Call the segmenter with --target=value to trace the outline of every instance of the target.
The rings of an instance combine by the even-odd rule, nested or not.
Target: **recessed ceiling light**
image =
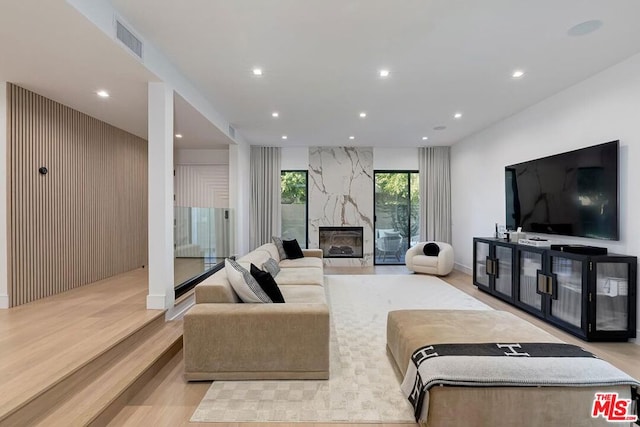
[[[385,69],[381,69],[379,72],[379,76],[383,78],[384,78],[388,77],[390,73],[389,70]]]
[[[108,92],[105,90],[100,90],[95,93],[100,97],[104,98],[108,98],[110,96]]]
[[[178,133],[179,134],[175,134],[175,137],[179,139],[183,137],[183,135]]]
[[[279,117],[279,113],[277,112],[272,112],[272,117],[277,118]]]
[[[462,117],[462,113],[458,112],[454,114],[454,118],[456,119],[460,119]]]
[[[359,117],[361,118],[365,118],[367,116],[366,112],[361,112],[360,114],[359,112]]]
[[[428,137],[427,136],[423,136],[422,138],[423,142],[424,140],[428,140]]]
[[[446,128],[446,126],[440,125],[433,128],[433,129],[437,131],[445,130]]]
[[[521,70],[516,70],[512,73],[512,77],[516,79],[523,77],[525,73]]]
[[[349,136],[349,140],[354,140],[355,138],[355,136]]]
[[[287,140],[288,136],[287,138],[287,135],[283,135],[281,138],[281,139],[286,140]]]
[[[598,20],[590,20],[578,24],[570,28],[567,32],[568,35],[573,36],[583,36],[594,32],[602,27],[604,21]]]
[[[253,75],[257,76],[261,76],[263,73],[262,69],[260,68],[255,68],[252,70],[253,74]]]

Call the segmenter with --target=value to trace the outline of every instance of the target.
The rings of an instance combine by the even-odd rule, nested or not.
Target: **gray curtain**
[[[250,152],[250,183],[251,187],[250,212],[250,247],[253,249],[263,244],[271,241],[272,236],[280,236],[281,224],[281,149],[277,147],[266,147],[252,146]]]
[[[421,241],[432,240],[451,243],[451,199],[450,190],[451,186],[450,171],[450,147],[419,147],[420,198],[420,231]]]

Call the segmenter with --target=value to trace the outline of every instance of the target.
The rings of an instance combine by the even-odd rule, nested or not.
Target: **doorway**
[[[418,171],[374,171],[374,219],[375,223],[374,232],[374,265],[399,265],[405,263],[405,254],[408,249],[419,241],[419,175]]]

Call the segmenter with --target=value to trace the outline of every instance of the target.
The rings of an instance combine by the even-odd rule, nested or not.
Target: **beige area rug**
[[[400,309],[492,309],[481,302],[433,276],[417,275],[325,275],[326,289],[331,310],[332,327],[330,379],[326,381],[307,380],[287,381],[217,381],[213,383],[191,418],[191,422],[250,422],[254,421],[281,422],[415,422],[411,407],[400,391],[400,381],[386,352],[386,320],[388,311]]]

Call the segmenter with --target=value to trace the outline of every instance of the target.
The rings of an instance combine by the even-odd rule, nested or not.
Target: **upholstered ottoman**
[[[454,264],[454,251],[450,244],[443,242],[435,242],[421,242],[408,249],[405,255],[405,263],[408,269],[414,272],[443,276],[448,274],[452,271]],[[437,255],[430,256],[424,254],[423,249],[427,243],[436,244],[439,249]]]
[[[434,387],[429,392],[422,409],[421,426],[490,426],[494,427],[529,426],[599,426],[610,425],[602,418],[592,418],[591,413],[596,392],[617,392],[621,398],[630,399],[631,387],[627,385],[578,387],[574,386],[516,387],[477,387],[448,385]],[[477,311],[471,310],[401,310],[388,313],[387,336],[387,347],[397,369],[404,376],[414,351],[426,345],[453,343],[545,343],[562,343],[557,338],[510,313],[490,310]]]

